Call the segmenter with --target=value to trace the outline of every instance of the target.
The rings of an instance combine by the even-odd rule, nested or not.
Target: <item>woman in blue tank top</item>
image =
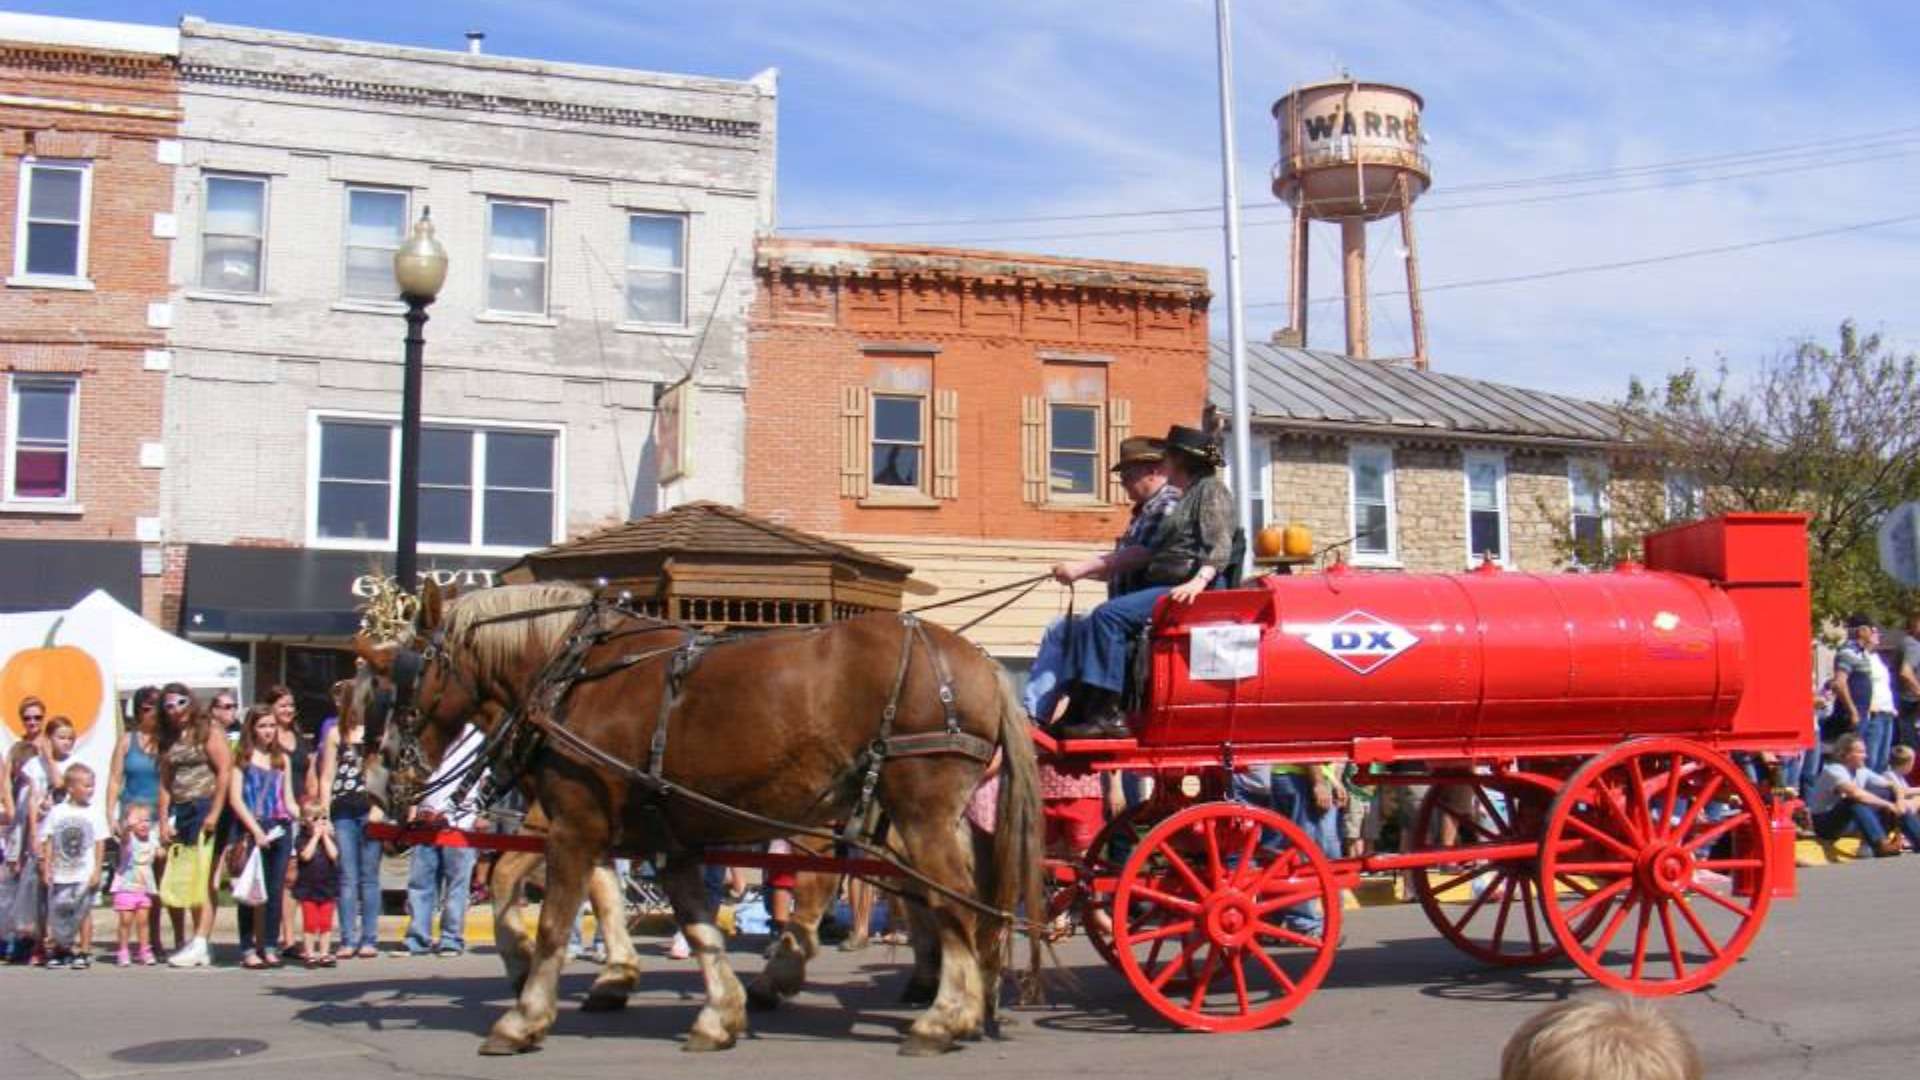
[[[124,819],[128,807],[139,803],[157,811],[159,796],[159,688],[149,686],[138,689],[132,699],[133,719],[118,741],[111,769],[107,805],[116,826]]]

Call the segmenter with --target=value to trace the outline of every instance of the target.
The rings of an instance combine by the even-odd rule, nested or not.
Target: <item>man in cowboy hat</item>
[[[1179,487],[1169,484],[1163,440],[1149,437],[1130,437],[1122,441],[1119,460],[1112,468],[1133,503],[1129,525],[1117,541],[1113,550],[1078,562],[1062,562],[1051,568],[1054,579],[1065,586],[1087,578],[1107,581],[1109,599],[1137,590],[1146,584],[1143,572],[1151,554],[1153,538],[1162,520],[1183,494]]]
[[[1168,482],[1183,492],[1153,533],[1142,574],[1145,584],[1135,591],[1113,597],[1094,610],[1072,640],[1072,666],[1084,687],[1080,719],[1061,725],[1058,731],[1063,738],[1117,738],[1129,735],[1121,702],[1129,645],[1148,622],[1163,595],[1176,604],[1188,604],[1229,568],[1235,524],[1234,497],[1216,474],[1223,460],[1213,437],[1200,430],[1175,424],[1160,443],[1167,462]]]

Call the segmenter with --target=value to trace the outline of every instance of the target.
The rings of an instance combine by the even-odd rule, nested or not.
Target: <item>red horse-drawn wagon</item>
[[[1803,517],[1741,513],[1669,529],[1646,540],[1644,562],[1595,573],[1530,574],[1488,566],[1454,575],[1326,573],[1270,577],[1159,609],[1139,665],[1140,699],[1128,739],[1055,742],[1040,734],[1042,759],[1063,770],[1139,770],[1157,778],[1151,795],[1110,822],[1083,858],[1056,867],[1056,909],[1076,911],[1095,946],[1159,1013],[1180,1026],[1210,1030],[1258,1029],[1288,1014],[1322,982],[1340,940],[1342,893],[1367,872],[1402,873],[1440,934],[1481,961],[1518,966],[1566,958],[1602,984],[1635,994],[1671,994],[1706,986],[1733,965],[1758,931],[1772,898],[1793,890],[1791,807],[1772,803],[1752,764],[1760,752],[1799,752],[1810,737],[1807,561]],[[1415,786],[1419,807],[1398,853],[1331,859],[1299,823],[1236,795],[1235,773],[1250,766],[1306,768],[1352,762],[1364,784]]]

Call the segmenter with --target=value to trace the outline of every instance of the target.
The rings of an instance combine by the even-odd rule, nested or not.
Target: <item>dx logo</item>
[[[1307,644],[1361,675],[1367,675],[1419,643],[1420,638],[1409,630],[1364,611],[1355,610],[1327,623],[1312,627],[1302,637]]]

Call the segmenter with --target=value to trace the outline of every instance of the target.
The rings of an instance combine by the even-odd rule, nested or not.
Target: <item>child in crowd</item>
[[[1508,1080],[1700,1080],[1704,1071],[1698,1052],[1687,1034],[1669,1018],[1646,1004],[1623,1000],[1589,1000],[1556,1004],[1528,1019],[1511,1038],[1502,1052],[1500,1078]]]
[[[319,800],[312,800],[302,806],[302,830],[292,894],[298,902],[301,914],[303,956],[308,967],[333,967],[337,964],[333,951],[333,924],[339,886],[338,862],[339,852],[331,824]]]
[[[113,906],[118,918],[116,964],[121,967],[131,966],[135,959],[129,945],[138,945],[138,962],[146,967],[158,963],[148,933],[149,925],[148,912],[153,908],[157,891],[154,864],[159,845],[153,832],[151,810],[146,804],[134,803],[128,807],[112,894]]]
[[[47,935],[52,947],[45,964],[50,969],[68,967],[84,971],[89,965],[91,899],[101,883],[103,838],[96,830],[91,805],[95,780],[93,769],[83,764],[73,764],[64,771],[65,800],[51,808],[40,824],[38,834],[42,880],[47,890]]]

